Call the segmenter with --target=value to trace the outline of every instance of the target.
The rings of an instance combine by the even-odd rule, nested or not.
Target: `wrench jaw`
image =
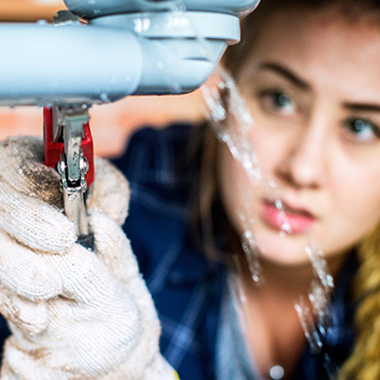
[[[63,195],[64,210],[66,215],[75,225],[79,243],[89,248],[93,249],[94,243],[94,239],[88,225],[85,203],[85,195],[88,188],[93,181],[94,175],[93,143],[89,127],[89,121],[88,106],[53,106],[44,109],[44,128],[45,162],[48,166],[56,168],[61,177],[61,188]]]

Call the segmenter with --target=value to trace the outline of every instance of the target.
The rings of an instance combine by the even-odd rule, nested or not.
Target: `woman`
[[[265,2],[256,17],[262,12],[260,29],[251,41],[252,48],[247,59],[241,59],[238,71],[234,70],[237,81],[256,123],[251,136],[264,175],[273,178],[281,189],[281,200],[292,231],[283,238],[279,233],[281,226],[281,213],[265,192],[256,192],[250,197],[251,207],[257,212],[258,220],[252,228],[259,244],[266,251],[261,257],[266,283],[261,289],[248,282],[244,288],[249,295],[246,310],[249,319],[257,322],[261,326],[262,342],[257,336],[257,329],[253,329],[247,345],[254,354],[258,368],[264,375],[272,362],[285,363],[285,372],[297,362],[304,343],[291,304],[301,289],[307,288],[312,275],[306,276],[305,234],[310,235],[322,251],[339,286],[339,274],[352,249],[357,250],[360,268],[355,278],[354,301],[358,303],[355,315],[356,340],[354,352],[343,367],[341,378],[379,378],[379,336],[376,332],[378,277],[378,234],[379,217],[376,211],[380,204],[378,177],[380,173],[376,158],[380,153],[379,124],[379,86],[377,66],[380,51],[378,43],[380,4],[375,1],[291,1],[273,4]],[[237,196],[240,188],[249,186],[243,172],[227,152],[221,154],[222,178],[221,182],[223,202],[235,228],[242,232],[237,213],[245,206]],[[289,340],[294,348],[289,351]],[[279,322],[278,314],[281,310],[282,317]]]
[[[250,208],[258,214],[257,222],[252,226],[258,243],[265,251],[261,258],[266,284],[259,288],[250,282],[244,285],[248,294],[246,315],[260,326],[261,342],[256,328],[252,329],[248,344],[261,373],[265,374],[273,362],[285,363],[285,373],[294,368],[305,343],[292,308],[292,300],[297,299],[300,289],[306,289],[312,277],[305,267],[308,260],[304,250],[306,235],[310,235],[316,244],[324,253],[331,272],[338,281],[343,265],[352,249],[358,247],[358,256],[361,265],[354,290],[356,301],[363,298],[356,311],[356,351],[344,367],[352,378],[379,378],[378,365],[376,323],[369,323],[369,317],[376,314],[377,226],[379,222],[378,210],[380,188],[376,185],[380,167],[376,163],[376,155],[380,153],[379,126],[379,86],[376,63],[380,52],[376,40],[379,30],[377,19],[379,8],[377,2],[334,2],[290,1],[274,5],[274,12],[270,13],[271,2],[264,3],[255,18],[262,14],[258,33],[251,41],[252,48],[247,59],[241,59],[238,71],[234,70],[238,85],[255,120],[255,126],[250,134],[264,175],[273,178],[281,190],[281,199],[291,231],[284,238],[278,233],[281,229],[281,211],[276,208],[268,192],[253,192],[250,198]],[[221,155],[222,177],[221,181],[222,195],[227,212],[236,230],[241,233],[242,229],[238,214],[246,206],[239,195],[239,189],[250,186],[240,167],[224,149]],[[294,348],[289,351],[289,340]],[[281,311],[282,319],[277,318]]]
[[[165,264],[142,258],[142,271],[147,274],[157,308],[162,313],[163,339],[162,350],[174,367],[182,369],[184,379],[190,372],[201,378],[191,352],[199,344],[197,365],[202,368],[202,359],[207,358],[203,371],[209,379],[216,373],[221,378],[278,378],[310,379],[331,377],[343,363],[342,378],[379,379],[376,326],[377,268],[377,226],[379,222],[380,186],[377,180],[380,174],[380,141],[379,137],[380,85],[378,73],[380,27],[377,19],[380,9],[375,1],[267,1],[243,24],[243,42],[226,53],[225,64],[232,73],[255,122],[248,135],[257,155],[262,177],[272,179],[276,184],[276,191],[270,190],[267,179],[253,185],[239,161],[233,158],[227,146],[216,142],[213,133],[204,132],[199,193],[195,196],[198,209],[194,219],[200,221],[204,252],[215,253],[215,248],[223,248],[222,258],[234,268],[239,267],[246,300],[242,310],[246,324],[241,322],[237,334],[232,324],[235,314],[228,318],[231,300],[218,271],[208,268],[206,279],[196,281],[181,268],[181,257],[169,266],[164,253],[159,254]],[[162,210],[169,204],[189,212],[183,205],[189,183],[184,181],[183,173],[194,174],[194,161],[180,173],[181,182],[171,175],[172,156],[177,157],[186,145],[184,126],[157,133],[146,131],[134,137],[130,144],[129,155],[118,162],[131,181],[133,195],[130,220],[126,230],[138,256],[153,256],[157,248],[150,247],[139,234],[140,222],[134,223],[142,213],[146,188],[156,188],[159,221],[164,219]],[[310,285],[316,278],[305,248],[316,245],[323,253],[337,285],[330,309],[328,333],[320,332],[324,327],[317,324],[317,331],[306,330],[307,335],[319,334],[311,348],[307,344],[299,318],[308,323],[307,305],[297,314],[293,304],[310,291]],[[195,291],[173,308],[186,309],[179,317],[164,300],[167,289],[173,286],[169,277],[159,280],[156,273],[170,273],[163,270],[164,265],[183,277],[195,288],[206,289],[209,296],[197,304],[197,318],[187,325],[180,323],[195,309],[190,300],[202,298]],[[247,230],[253,232],[264,284],[259,287],[252,279],[241,246],[242,237]],[[140,149],[146,157],[159,157],[152,165],[128,166]],[[356,312],[356,343],[354,353],[350,356],[353,338],[351,317],[354,303],[359,301]],[[188,355],[172,341],[176,333],[186,336]],[[238,339],[243,330],[244,344],[226,350],[228,338]],[[189,241],[184,239],[180,257],[186,256],[190,266]],[[151,142],[152,153],[147,155],[148,140],[156,141],[159,135],[164,142],[162,148]],[[152,173],[166,173],[151,186]],[[165,230],[156,234],[156,241],[165,241]],[[351,296],[351,282],[358,264],[359,268]],[[234,352],[247,359],[242,362],[233,357]],[[149,278],[154,278],[159,289],[152,288]],[[194,270],[192,275],[205,276],[202,270]],[[203,349],[214,339],[216,343],[208,350]],[[229,118],[225,128],[234,129]],[[184,218],[172,211],[171,218]],[[210,328],[210,320],[220,323]],[[216,363],[214,368],[209,365],[213,357]],[[161,190],[168,187],[172,190],[163,194]],[[227,241],[220,242],[220,236],[227,237]],[[289,228],[283,232],[284,220]],[[181,295],[181,282],[176,288]]]
[[[380,84],[378,64],[380,60],[380,5],[375,1],[264,0],[255,15],[246,19],[243,30],[244,42],[236,48],[229,50],[224,63],[232,73],[255,123],[253,128],[244,132],[255,150],[260,168],[259,179],[252,182],[240,162],[232,156],[237,153],[218,141],[209,127],[174,126],[163,131],[144,130],[133,136],[125,155],[116,162],[129,179],[132,193],[129,215],[125,228],[157,308],[162,328],[161,351],[183,379],[329,379],[336,375],[340,379],[380,379],[379,351],[380,339],[377,302],[380,264],[378,249],[380,235],[376,230],[380,222],[380,181]],[[230,116],[223,123],[229,137],[237,126]],[[238,311],[233,305],[239,302],[239,293],[245,299]],[[332,286],[329,275],[334,278],[335,288],[331,296]],[[260,277],[261,283],[252,280],[252,274]],[[319,258],[319,251],[323,251],[326,262]],[[355,326],[351,320],[355,312]]]

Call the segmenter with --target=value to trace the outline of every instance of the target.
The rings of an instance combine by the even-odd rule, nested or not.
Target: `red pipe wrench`
[[[63,193],[64,209],[67,216],[71,221],[75,223],[78,240],[84,246],[93,248],[93,236],[89,230],[85,205],[85,195],[88,188],[94,180],[94,165],[93,142],[89,125],[88,106],[53,106],[44,108],[44,136],[45,164],[50,167],[57,169],[61,177],[61,189]]]

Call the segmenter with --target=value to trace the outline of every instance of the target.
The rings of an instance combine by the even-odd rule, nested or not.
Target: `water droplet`
[[[110,103],[111,101],[107,93],[103,92],[99,95],[101,101],[105,103]]]
[[[315,326],[314,320],[309,307],[307,305],[303,297],[301,297],[298,302],[294,305],[305,336],[310,346],[311,352],[315,353],[319,353],[323,345],[318,331]]]
[[[272,380],[279,380],[283,379],[284,375],[285,375],[285,371],[283,367],[279,365],[275,365],[270,368],[269,374]]]
[[[182,91],[182,87],[180,83],[178,82],[176,82],[171,85],[173,86],[171,86],[174,93],[181,93]]]
[[[260,284],[262,282],[261,269],[258,253],[258,247],[256,242],[254,241],[252,232],[250,230],[246,230],[243,234],[242,239],[242,249],[245,254],[247,263],[251,274],[252,279],[256,284]]]
[[[293,231],[292,230],[291,226],[288,221],[284,221],[281,226],[281,232],[284,232],[285,234],[289,234]]]

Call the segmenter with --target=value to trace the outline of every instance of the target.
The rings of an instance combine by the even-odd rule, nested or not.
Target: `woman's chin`
[[[261,228],[255,232],[255,240],[259,248],[259,255],[263,260],[281,265],[290,266],[298,266],[310,262],[310,259],[307,253],[307,247],[310,247],[309,234],[295,234],[270,230],[266,228]]]

